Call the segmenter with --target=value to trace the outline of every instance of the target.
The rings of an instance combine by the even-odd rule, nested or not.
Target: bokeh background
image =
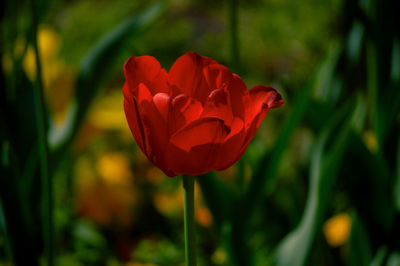
[[[135,143],[127,125],[123,110],[123,64],[131,55],[153,55],[168,69],[179,56],[190,50],[213,58],[241,76],[249,88],[258,84],[273,86],[282,94],[287,106],[270,111],[242,159],[230,169],[198,177],[196,187],[196,208],[198,265],[400,265],[400,59],[399,2],[394,0],[221,0],[115,1],[97,0],[5,0],[1,2],[0,143],[1,152],[0,185],[0,265],[184,265],[183,212],[183,191],[180,177],[169,178],[148,162]]]

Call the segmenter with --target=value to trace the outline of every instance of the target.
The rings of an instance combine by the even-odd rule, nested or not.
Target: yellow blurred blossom
[[[100,129],[107,130],[121,130],[127,133],[130,139],[131,137],[130,130],[125,117],[124,110],[121,106],[123,102],[123,95],[120,90],[114,90],[96,101],[89,115],[89,122],[96,127]]]
[[[65,117],[67,107],[71,98],[75,81],[75,75],[66,69],[64,60],[61,59],[58,55],[60,49],[61,43],[60,37],[56,31],[48,26],[40,25],[38,32],[38,46],[42,71],[42,76],[44,84],[44,90],[45,96],[52,113],[55,122],[58,123],[63,122]],[[28,45],[26,40],[23,38],[18,38],[15,43],[13,54],[6,53],[3,57],[3,66],[6,73],[11,73],[14,64],[13,60],[22,60],[22,66],[27,76],[32,82],[36,80],[37,69],[36,68],[36,58],[33,46],[32,45]]]
[[[57,57],[59,50],[61,41],[57,33],[52,29],[46,26],[40,26],[38,33],[38,45],[39,53],[41,61],[42,71],[45,88],[49,87],[51,81],[55,78],[60,75],[60,74],[64,68],[64,62]],[[33,82],[36,78],[36,62],[34,50],[32,46],[29,46],[26,52],[25,57],[23,63],[24,69],[29,77]]]
[[[210,227],[212,224],[212,216],[209,210],[203,205],[199,205],[195,210],[195,218],[198,223],[204,227]]]
[[[52,29],[46,26],[42,26],[39,30],[38,41],[38,45],[40,53],[42,60],[47,60],[52,58],[58,54],[60,47],[61,42],[58,34]]]
[[[8,74],[12,72],[13,62],[9,54],[4,54],[2,58],[2,66],[4,70],[4,72]]]
[[[151,168],[147,169],[146,174],[147,181],[155,185],[161,184],[165,178],[165,175],[159,168],[155,167],[149,167]]]
[[[8,74],[11,73],[13,66],[13,58],[15,58],[15,60],[20,60],[23,55],[26,45],[26,40],[22,38],[18,38],[15,43],[14,49],[12,53],[14,53],[12,55],[8,53],[6,53],[3,55],[2,62],[4,71]]]
[[[162,214],[169,217],[176,217],[182,214],[184,205],[184,191],[182,185],[174,191],[170,192],[158,191],[153,197],[153,203],[156,209]],[[196,184],[195,189],[195,218],[198,224],[207,227],[211,226],[213,221],[212,216],[209,210],[202,202],[202,195],[200,190]]]
[[[76,76],[72,72],[64,71],[61,73],[52,80],[49,86],[46,90],[46,98],[50,107],[52,111],[53,119],[55,126],[61,125],[65,120],[68,110],[70,102],[73,96],[75,81]]]
[[[211,258],[211,259],[214,264],[221,265],[225,265],[225,264],[227,261],[227,254],[225,250],[221,248],[218,248],[214,253]]]
[[[372,130],[368,130],[363,133],[363,139],[368,149],[372,152],[376,152],[378,149],[378,144],[377,139],[375,134]]]
[[[171,217],[177,216],[182,212],[183,208],[184,200],[183,202],[184,197],[183,188],[181,187],[175,191],[171,193],[163,192],[161,191],[156,193],[153,198],[153,202],[156,209],[162,214],[166,216]]]
[[[99,174],[104,180],[108,184],[113,185],[128,186],[132,184],[132,173],[129,166],[129,162],[127,158],[121,153],[108,153],[101,156],[97,162],[96,167]]]
[[[329,245],[333,247],[338,247],[346,243],[349,237],[351,226],[351,220],[350,216],[346,213],[341,213],[331,218],[326,221],[323,227],[323,231],[326,239]]]
[[[132,176],[127,168],[127,163],[121,154],[106,154],[101,157],[98,163],[96,163],[85,157],[81,157],[78,161],[75,168],[77,198],[76,196],[76,206],[79,214],[90,219],[101,226],[108,227],[114,227],[129,228],[134,221],[133,211],[139,205],[139,195],[131,183],[130,180]],[[116,166],[110,167],[111,160],[115,162]],[[116,171],[113,177],[111,172],[112,168]],[[123,177],[116,177],[119,173]],[[128,181],[120,179],[125,177]],[[100,170],[105,172],[99,173]]]
[[[16,39],[14,48],[11,55],[6,53],[3,57],[3,66],[7,73],[11,72],[13,65],[13,60],[20,60],[23,55],[23,65],[24,69],[27,74],[28,78],[33,82],[36,78],[36,62],[34,49],[31,45],[27,46],[27,40],[20,37]],[[57,35],[54,31],[49,28],[45,26],[40,26],[38,33],[38,43],[39,55],[41,56],[42,68],[46,67],[45,66],[45,62],[49,61],[57,53],[59,49],[60,41]],[[45,71],[43,74],[46,75]]]

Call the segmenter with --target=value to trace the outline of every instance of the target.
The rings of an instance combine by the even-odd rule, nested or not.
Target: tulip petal
[[[186,126],[171,136],[170,143],[183,150],[189,152],[192,147],[201,145],[209,143],[221,143],[228,134],[228,132],[222,120],[218,118],[212,117],[205,117],[197,120]]]
[[[167,74],[165,70],[161,68],[160,64],[154,57],[150,56],[142,56],[136,57],[134,56],[129,58],[126,62],[124,66],[124,72],[126,80],[133,95],[136,96],[138,87],[140,83],[145,84],[149,89],[152,95],[154,95],[159,92],[163,92],[168,93]]]
[[[227,92],[222,89],[216,89],[210,93],[204,107],[204,110],[202,114],[202,117],[215,117],[219,118],[224,121],[224,123],[228,126],[230,126],[232,122],[233,118],[232,109],[230,102],[230,98],[228,97]]]
[[[147,87],[146,87],[142,82],[139,86],[138,95],[138,109],[139,115],[141,119],[143,127],[144,136],[148,144],[147,147],[146,154],[149,160],[161,168],[165,166],[165,149],[168,142],[168,126],[158,108],[160,107],[160,98],[163,96],[157,96],[156,99],[159,106],[156,106]]]
[[[203,112],[203,108],[200,102],[192,98],[182,94],[176,96],[172,101],[172,109],[171,116],[169,121],[170,125],[170,133],[171,135],[184,126],[189,124],[193,121],[199,118],[202,112]]]
[[[172,136],[169,144],[167,150],[168,155],[167,160],[168,169],[163,172],[171,172],[183,174],[200,175],[208,172],[214,169],[218,154],[218,150],[227,135],[227,132],[222,120],[216,118],[209,117],[205,118],[200,118],[176,133]]]
[[[141,105],[145,102],[149,103],[153,101],[153,97],[152,97],[151,93],[146,85],[142,83],[140,83],[138,87],[137,94],[138,103]]]
[[[250,90],[249,97],[246,103],[245,110],[245,124],[248,129],[254,121],[257,116],[258,118],[256,124],[256,129],[258,128],[260,123],[267,113],[269,109],[278,107],[284,104],[283,100],[282,100],[281,96],[274,88],[260,85],[254,87]],[[258,115],[261,114],[261,116]]]
[[[200,56],[193,52],[189,52],[184,55],[178,58],[171,68],[168,74],[168,81],[176,91],[173,92],[173,95],[185,94],[186,95],[197,99],[201,101],[201,102],[206,99],[210,91],[210,89],[204,77],[203,70],[206,66],[212,63],[216,63],[217,62],[209,58]]]
[[[219,148],[215,169],[218,170],[224,170],[232,165],[241,157],[241,153],[245,137],[245,133],[244,122],[239,118],[235,118],[232,123],[231,127],[231,131],[222,144]]]
[[[284,105],[283,101],[280,94],[273,88],[259,85],[254,87],[250,91],[249,99],[246,103],[245,124],[246,131],[246,135],[242,149],[241,154],[246,150],[249,143],[254,136],[256,132],[259,127],[261,122],[265,117],[269,110],[269,109],[278,107]]]
[[[204,67],[203,71],[205,79],[206,80],[208,85],[211,89],[212,90],[218,89],[222,89],[228,87],[232,79],[232,74],[229,70],[229,69],[222,65],[215,62],[208,65],[208,66]]]
[[[232,112],[235,117],[240,117],[243,121],[245,117],[245,104],[248,100],[249,96],[249,92],[246,86],[242,80],[238,75],[232,73],[233,77],[231,81],[227,90],[229,92],[232,109]]]
[[[264,102],[264,104],[268,106],[266,107],[269,109],[277,108],[284,105],[284,102],[281,96],[274,88],[266,86],[260,85],[258,85],[253,87],[250,91],[251,97],[253,97],[253,99],[258,98],[263,98]],[[267,94],[264,93],[267,92]]]
[[[171,106],[171,101],[169,95],[165,93],[158,93],[153,97],[153,101],[158,111],[166,124],[168,124],[169,120],[169,114]]]
[[[171,144],[169,145],[168,150],[167,164],[168,168],[162,170],[169,176],[175,176],[179,174],[196,175],[201,175],[209,172],[215,169],[215,164],[217,153],[215,152],[221,144],[211,143],[207,143],[201,145],[195,146],[191,148],[190,152],[187,152]]]
[[[146,145],[143,127],[138,111],[136,99],[134,97],[130,98],[129,97],[125,97],[124,102],[124,109],[129,127],[138,145],[143,152],[146,153]],[[127,87],[126,83],[123,88]]]

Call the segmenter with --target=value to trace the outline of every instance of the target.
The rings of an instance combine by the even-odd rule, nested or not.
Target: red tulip
[[[199,175],[215,170],[223,170],[234,164],[244,153],[259,126],[269,109],[278,107],[284,104],[280,94],[274,88],[258,85],[249,90],[239,76],[230,72],[227,68],[212,59],[200,56],[192,51],[178,58],[168,73],[153,56],[130,57],[124,65],[124,70],[126,82],[123,87],[125,112],[130,129],[138,145],[148,158],[166,174],[171,177],[180,174]]]

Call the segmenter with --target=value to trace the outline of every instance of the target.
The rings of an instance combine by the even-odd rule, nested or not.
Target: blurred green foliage
[[[196,220],[198,224],[198,264],[206,265],[399,265],[400,249],[400,126],[400,38],[399,3],[393,0],[307,1],[271,0],[229,1],[126,1],[6,0],[1,3],[0,141],[0,265],[184,265],[181,178],[169,179],[151,165],[136,146],[126,124],[122,105],[123,63],[131,55],[153,54],[167,70],[179,56],[191,50],[213,58],[235,70],[250,87],[257,84],[271,85],[282,93],[287,106],[270,112],[242,159],[231,169],[198,177],[196,191]]]

